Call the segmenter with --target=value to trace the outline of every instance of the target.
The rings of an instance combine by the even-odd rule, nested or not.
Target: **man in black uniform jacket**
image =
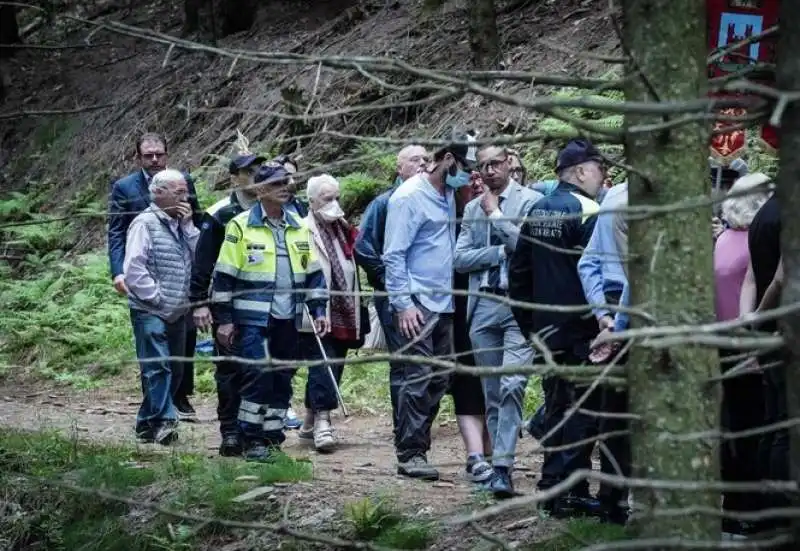
[[[215,348],[215,356],[234,356],[233,350],[223,347],[216,340],[216,326],[208,306],[209,292],[213,272],[225,235],[225,228],[228,222],[238,214],[250,208],[257,200],[253,191],[254,175],[265,158],[250,154],[236,156],[231,162],[229,169],[234,190],[229,196],[213,205],[204,213],[197,242],[190,286],[190,300],[195,306],[193,317],[196,328],[203,330],[211,329],[214,336]],[[222,439],[219,454],[225,456],[237,456],[242,454],[241,437],[237,419],[240,399],[239,394],[240,384],[235,362],[217,362],[215,375],[218,397],[218,405],[217,409]]]

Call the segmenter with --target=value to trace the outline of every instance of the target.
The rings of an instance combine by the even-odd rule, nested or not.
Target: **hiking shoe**
[[[197,415],[195,410],[186,396],[174,399],[174,404],[178,414],[178,419],[181,421],[190,422],[197,421]]]
[[[155,432],[152,427],[146,426],[141,427],[136,427],[136,436],[137,440],[141,443],[155,443]]]
[[[313,440],[315,449],[319,452],[330,452],[335,449],[337,442],[329,416],[327,412],[317,414],[314,425],[313,432]]]
[[[299,419],[293,409],[291,407],[286,410],[286,414],[283,421],[284,423],[284,428],[287,430],[296,430],[301,428],[303,424],[303,420]]]
[[[269,446],[263,441],[254,441],[247,444],[244,453],[245,460],[249,462],[254,462],[267,463],[272,462],[281,451],[277,446]]]
[[[468,459],[466,466],[466,476],[469,481],[475,483],[480,483],[485,482],[491,478],[493,474],[493,469],[490,463],[486,461],[482,455]]]
[[[165,446],[171,445],[173,443],[178,439],[177,423],[173,421],[168,421],[160,425],[156,431],[154,437],[155,442],[160,445]]]
[[[488,489],[496,499],[509,499],[515,495],[513,484],[510,471],[507,467],[494,467],[494,474],[488,485]]]
[[[429,464],[426,457],[420,454],[413,457],[409,460],[405,462],[399,462],[397,469],[398,474],[412,478],[430,481],[435,481],[439,479],[439,474],[438,470]]]
[[[219,450],[219,455],[225,457],[234,457],[241,456],[243,452],[243,448],[240,436],[237,434],[227,434],[222,436],[222,441]]]

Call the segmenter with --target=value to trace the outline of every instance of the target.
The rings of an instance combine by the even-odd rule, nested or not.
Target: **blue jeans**
[[[283,419],[291,401],[294,369],[276,369],[276,366],[241,363],[239,367],[241,387],[240,391],[239,424],[246,441],[264,440],[269,445],[278,446],[285,440]],[[298,356],[298,342],[299,334],[296,328],[294,319],[288,320],[270,318],[268,327],[245,325],[238,326],[238,347],[242,358],[249,360],[265,360],[268,352],[271,358],[287,361],[296,360]]]
[[[134,335],[137,357],[140,361],[140,374],[143,398],[137,417],[137,429],[153,428],[164,422],[177,420],[177,413],[172,400],[172,394],[176,388],[180,386],[183,372],[183,361],[156,360],[160,358],[185,356],[186,336],[186,321],[184,316],[169,324],[157,316],[131,308],[130,312]]]

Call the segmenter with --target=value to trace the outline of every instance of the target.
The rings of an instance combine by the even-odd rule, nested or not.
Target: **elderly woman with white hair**
[[[330,294],[327,310],[330,331],[321,339],[328,359],[345,359],[349,350],[361,347],[369,326],[369,318],[359,296],[360,287],[354,249],[357,228],[347,222],[339,204],[340,183],[329,173],[309,178],[306,189],[310,210],[305,220],[313,238],[311,246],[322,267]],[[305,396],[306,415],[299,433],[300,438],[313,441],[315,449],[322,452],[332,451],[336,445],[330,414],[338,405],[336,392],[326,365],[318,365],[310,368]],[[319,348],[308,324],[301,335],[301,350],[307,360],[321,359]],[[338,385],[344,368],[342,363],[330,366]]]
[[[750,253],[748,245],[748,229],[757,212],[770,196],[767,184],[771,179],[763,173],[753,173],[738,178],[727,193],[721,207],[721,216],[725,229],[717,236],[714,251],[715,305],[717,321],[725,321],[739,318],[739,298],[750,261]],[[760,424],[764,407],[761,375],[751,373],[725,379],[723,383],[722,421],[725,431],[738,432],[754,428]],[[721,448],[722,477],[725,482],[752,482],[759,479],[758,460],[758,436],[729,440]],[[723,497],[723,509],[727,511],[747,512],[760,509],[761,504],[758,493],[726,492]],[[720,353],[722,372],[728,371],[741,361],[737,350],[721,349]],[[751,528],[745,523],[731,519],[725,519],[723,529],[727,533],[746,534]]]

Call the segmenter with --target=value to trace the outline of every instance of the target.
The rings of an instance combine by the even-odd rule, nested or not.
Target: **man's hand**
[[[213,318],[210,310],[207,306],[203,306],[198,308],[194,310],[193,315],[193,321],[196,328],[202,331],[208,331],[212,327]]]
[[[117,293],[123,296],[127,296],[128,292],[128,289],[125,283],[124,278],[124,274],[118,274],[113,280],[113,286]]]
[[[481,206],[486,215],[490,215],[493,212],[499,209],[499,200],[497,196],[488,189],[488,187],[484,186],[484,191],[481,196]]]
[[[590,345],[592,351],[589,356],[589,360],[593,363],[600,363],[608,361],[616,352],[620,347],[619,341],[609,341],[608,339],[613,332],[613,325],[612,327],[603,329]]]
[[[316,333],[319,337],[324,337],[328,333],[329,329],[329,325],[326,316],[322,316],[314,319],[314,329]]]
[[[191,205],[187,202],[180,202],[175,206],[176,218],[183,220],[187,220],[191,218],[193,213]]]
[[[615,323],[614,322],[614,318],[607,314],[599,318],[598,321],[599,328],[601,332],[606,331],[604,330],[609,330],[613,331]]]
[[[220,345],[226,348],[230,348],[233,343],[235,332],[235,326],[231,323],[219,325],[216,335],[216,338]]]
[[[399,331],[405,338],[412,339],[416,338],[419,334],[425,321],[423,314],[415,307],[413,306],[397,314],[397,322]]]

